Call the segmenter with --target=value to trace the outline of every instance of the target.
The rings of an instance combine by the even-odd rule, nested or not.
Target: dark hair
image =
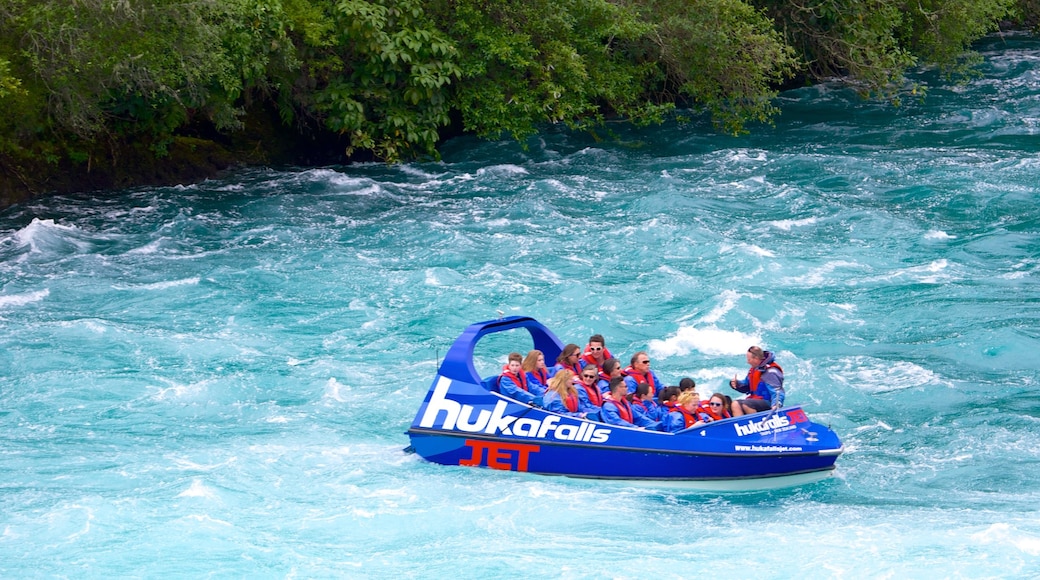
[[[634,393],[636,397],[642,398],[642,396],[649,394],[651,389],[650,385],[647,383],[639,383],[636,388]]]
[[[696,388],[696,383],[692,378],[686,377],[681,379],[678,387],[680,391],[683,391]]]
[[[674,396],[678,396],[680,392],[679,387],[675,386],[668,386],[660,390],[658,394],[658,398],[661,403],[668,400]]]
[[[616,377],[611,379],[609,385],[609,389],[611,392],[619,385],[625,386],[626,390],[628,389],[625,385],[625,381],[623,377]]]
[[[615,358],[611,358],[604,361],[602,367],[603,373],[609,376],[612,372],[621,366],[621,364],[619,360]]]
[[[765,358],[765,353],[759,346],[753,346],[748,349],[748,353],[749,353],[756,358],[763,359]]]
[[[523,359],[523,357],[520,353],[516,352],[511,352],[508,356],[508,361],[510,362],[514,361],[522,363]]]
[[[557,362],[563,364],[567,362],[566,360],[571,352],[571,351],[580,350],[579,346],[573,343],[569,343],[563,347],[560,354],[557,358]]]
[[[599,342],[601,344],[605,345],[605,341],[603,336],[600,334],[593,334],[589,339],[589,343],[595,342]]]

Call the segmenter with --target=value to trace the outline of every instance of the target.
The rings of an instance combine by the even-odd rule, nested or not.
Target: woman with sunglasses
[[[720,393],[714,393],[710,398],[706,406],[702,407],[702,411],[707,414],[713,420],[720,420],[732,417],[729,409],[731,405],[731,401],[729,397]]]
[[[594,365],[588,365],[582,371],[578,378],[576,386],[579,396],[584,404],[587,406],[598,408],[602,407],[604,399],[597,384],[599,378],[599,374]]]
[[[565,369],[570,370],[574,376],[580,375],[582,368],[579,361],[580,353],[580,346],[570,343],[564,346],[556,360],[556,364],[548,369],[548,373],[550,378],[554,376],[559,371]]]

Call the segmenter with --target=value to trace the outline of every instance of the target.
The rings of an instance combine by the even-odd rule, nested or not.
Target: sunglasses
[[[710,406],[715,407],[721,407],[722,405],[722,403],[712,402],[711,401]]]
[[[603,350],[603,347],[590,347],[590,351],[599,351]]]
[[[639,364],[649,364],[650,362],[650,360],[645,360],[641,361],[638,361]]]
[[[585,378],[597,378],[597,375],[583,374],[585,375],[581,375]]]

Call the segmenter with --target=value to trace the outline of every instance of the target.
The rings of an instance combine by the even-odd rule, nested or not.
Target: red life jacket
[[[572,412],[577,412],[579,407],[579,400],[577,394],[570,393],[564,398],[562,398],[562,401],[568,410]]]
[[[598,407],[602,407],[603,402],[602,395],[596,384],[591,385],[587,385],[582,381],[575,381],[575,386],[583,388],[587,394],[589,399],[592,404]]]
[[[590,349],[590,345],[587,344],[580,359],[589,364],[593,365],[602,372],[601,363],[597,363]],[[609,359],[613,358],[609,350],[604,346],[602,353],[604,362]]]
[[[685,427],[688,428],[692,426],[699,420],[697,416],[693,413],[689,411],[682,406],[677,405],[672,408],[672,411],[681,413],[684,419]]]
[[[548,386],[548,375],[546,369],[534,369],[536,370],[530,371],[540,383],[544,386]]]
[[[623,371],[623,375],[631,377],[635,380],[637,384],[642,383],[647,383],[650,387],[650,395],[654,396],[657,391],[657,386],[654,380],[652,373],[648,371],[645,375],[636,370],[631,365]]]
[[[576,377],[580,377],[582,370],[580,363],[577,363],[572,366],[569,366],[565,364],[561,364],[562,368],[561,370],[564,369],[570,370],[574,373]]]
[[[748,374],[749,390],[749,394],[748,398],[757,399],[762,399],[765,398],[757,394],[757,387],[761,379],[762,371],[759,367],[751,368]],[[772,362],[764,367],[766,368],[774,367],[782,372],[784,371],[782,369],[776,362]]]
[[[508,365],[503,368],[503,372],[501,376],[500,383],[502,379],[509,379],[523,390],[528,391],[526,372],[521,369],[518,375],[513,373],[508,370]]]
[[[611,400],[615,404],[622,419],[630,423],[634,424],[634,415],[630,404],[626,399],[622,398],[621,400]]]
[[[729,410],[725,408],[725,404],[724,403],[721,412],[715,412],[713,408],[710,405],[710,400],[708,401],[701,401],[700,405],[701,405],[700,411],[708,415],[714,420],[720,420],[731,417]]]

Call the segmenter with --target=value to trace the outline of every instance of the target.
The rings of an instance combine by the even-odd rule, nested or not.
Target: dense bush
[[[526,138],[544,123],[563,123],[573,128],[593,128],[610,116],[641,124],[658,122],[677,105],[710,116],[721,131],[740,133],[748,122],[768,122],[775,113],[772,103],[777,87],[791,77],[843,77],[870,96],[896,99],[909,88],[902,75],[910,66],[934,65],[951,74],[968,74],[974,61],[970,44],[1009,17],[1035,20],[1035,0],[703,0],[79,0],[6,0],[0,9],[0,167],[7,169],[29,162],[118,165],[126,147],[144,148],[161,158],[177,135],[206,126],[213,134],[236,135],[250,111],[277,111],[281,124],[297,132],[340,134],[347,155],[363,152],[391,161],[435,154],[441,132],[451,124],[480,136]]]

